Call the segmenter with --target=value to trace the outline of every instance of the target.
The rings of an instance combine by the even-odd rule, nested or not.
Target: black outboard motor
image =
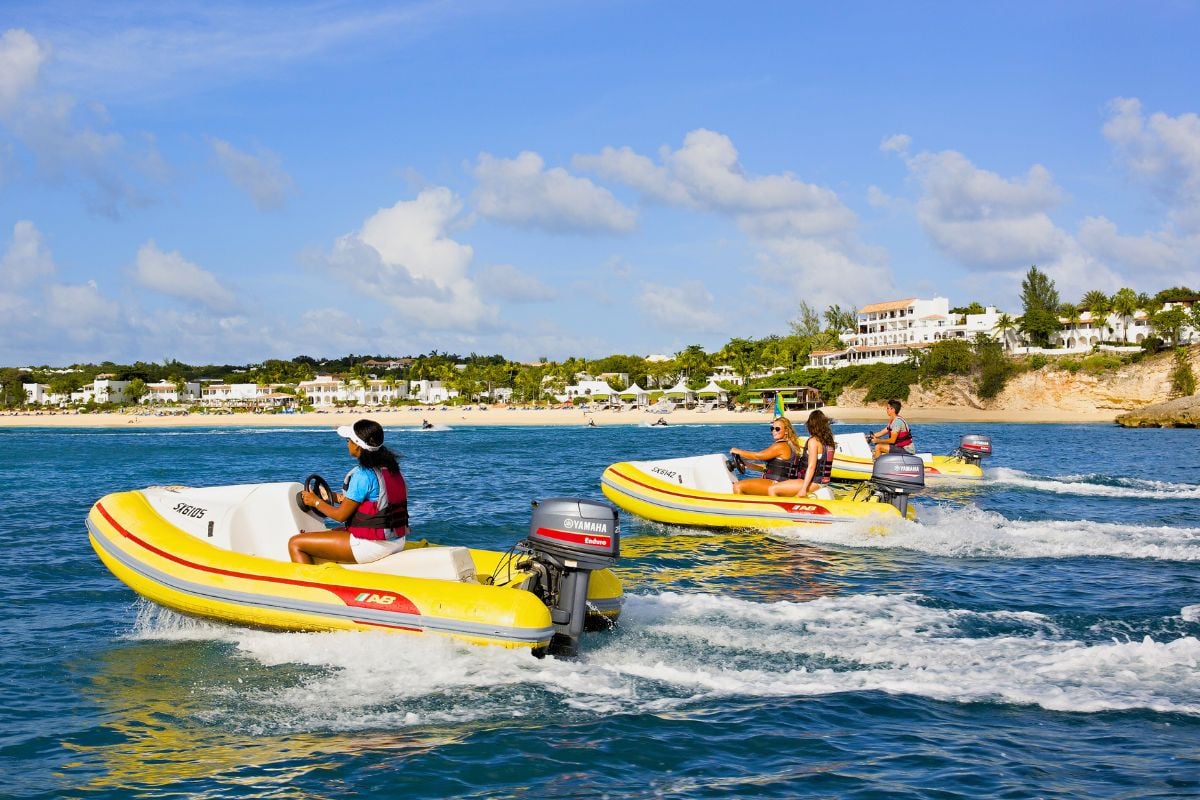
[[[992,456],[992,443],[989,435],[979,434],[966,434],[961,437],[959,447],[953,455],[968,463],[979,465],[982,459]]]
[[[529,561],[519,565],[536,573],[525,588],[539,596],[550,609],[555,632],[549,647],[550,654],[571,657],[577,654],[587,615],[587,597],[591,571],[613,566],[619,558],[619,527],[617,511],[607,504],[583,499],[562,497],[533,502],[534,509],[528,538],[518,544],[518,549],[531,555]]]
[[[907,517],[908,497],[923,490],[925,485],[924,474],[924,463],[919,456],[907,453],[890,453],[879,456],[874,463],[870,482],[875,492],[881,500],[895,506],[903,517]]]

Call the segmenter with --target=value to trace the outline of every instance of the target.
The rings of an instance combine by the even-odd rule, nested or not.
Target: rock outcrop
[[[989,400],[977,397],[974,379],[958,376],[944,379],[929,387],[913,385],[905,405],[920,408],[970,408],[987,411],[1023,411],[1094,412],[1099,409],[1114,412],[1148,412],[1161,406],[1165,410],[1147,415],[1146,419],[1159,419],[1164,421],[1137,423],[1144,425],[1195,425],[1194,404],[1200,404],[1199,397],[1170,400],[1171,374],[1175,366],[1174,353],[1165,352],[1096,376],[1081,370],[1073,372],[1056,368],[1053,361],[1040,369],[1027,371],[1010,379],[1001,394]],[[846,389],[835,403],[840,407],[864,406],[865,388]],[[1200,346],[1192,346],[1188,355],[1194,372],[1200,377]]]
[[[1127,427],[1184,427],[1191,428],[1200,427],[1200,395],[1192,395],[1146,406],[1142,408],[1119,415],[1116,419],[1117,424]]]

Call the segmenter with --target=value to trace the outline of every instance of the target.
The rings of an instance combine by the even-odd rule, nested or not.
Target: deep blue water
[[[326,429],[0,430],[0,518],[3,657],[0,666],[0,795],[7,797],[217,798],[468,797],[1184,798],[1200,794],[1200,432],[1181,430],[1130,431],[1106,425],[995,425],[986,483],[933,490],[920,499],[920,523],[898,523],[884,536],[846,525],[759,534],[668,528],[623,515],[623,576],[629,598],[618,630],[588,637],[579,661],[537,660],[524,654],[385,634],[285,634],[246,630],[180,618],[143,603],[104,569],[87,543],[83,521],[91,504],[107,492],[156,484],[200,485],[300,479],[314,470],[336,480],[350,466],[340,439]],[[598,497],[602,468],[617,460],[688,455],[766,443],[765,425],[667,427],[392,429],[387,442],[403,454],[417,534],[437,541],[504,550],[527,532],[530,499],[561,495]],[[924,424],[915,431],[922,448],[947,453],[970,428]]]

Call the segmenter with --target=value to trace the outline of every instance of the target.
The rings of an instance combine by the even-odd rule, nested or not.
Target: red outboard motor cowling
[[[961,437],[959,447],[955,454],[968,463],[979,464],[982,459],[992,456],[992,442],[989,435],[979,434],[966,434]]]
[[[534,574],[527,588],[539,596],[549,608],[556,632],[549,646],[549,652],[554,655],[571,657],[576,655],[587,618],[587,597],[591,571],[614,566],[620,555],[620,534],[617,511],[607,504],[584,499],[559,497],[534,502],[529,535],[517,547],[530,555],[528,567]]]

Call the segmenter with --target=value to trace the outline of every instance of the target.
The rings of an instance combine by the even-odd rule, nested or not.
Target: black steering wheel
[[[727,468],[744,475],[747,471],[746,465],[744,460],[740,455],[732,454],[726,459]]]
[[[328,482],[320,475],[315,473],[309,475],[304,482],[304,489],[317,495],[319,499],[332,505],[334,500],[334,495]],[[307,512],[316,510],[303,502],[302,495],[297,495],[297,502],[301,510]]]

